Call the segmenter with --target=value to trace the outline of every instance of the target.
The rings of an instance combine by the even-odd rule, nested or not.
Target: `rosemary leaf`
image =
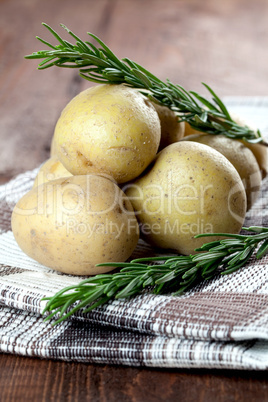
[[[188,91],[181,86],[173,83],[168,79],[164,82],[137,63],[127,58],[120,60],[102,40],[92,33],[87,34],[99,44],[99,48],[89,41],[83,41],[62,23],[61,27],[76,41],[74,45],[64,39],[48,25],[43,23],[44,27],[49,30],[59,44],[54,45],[38,37],[37,38],[40,42],[48,46],[49,50],[40,50],[24,57],[28,59],[44,59],[39,65],[40,70],[54,66],[68,68],[78,68],[81,77],[92,82],[103,84],[125,84],[138,89],[146,96],[162,105],[166,106],[178,114],[178,121],[185,121],[196,130],[213,135],[221,134],[232,139],[241,139],[253,143],[260,142],[267,146],[263,139],[259,130],[255,132],[247,126],[241,126],[233,121],[224,103],[210,86],[204,83],[203,84],[212,97],[212,102],[194,91]],[[54,57],[58,60],[52,61]]]
[[[145,257],[122,263],[108,263],[98,264],[98,266],[112,266],[121,268],[119,272],[108,274],[101,274],[86,279],[76,285],[62,289],[52,297],[44,298],[48,302],[42,314],[48,313],[46,320],[56,317],[55,324],[69,318],[81,309],[83,314],[116,298],[128,298],[141,292],[145,287],[153,287],[151,291],[155,294],[171,293],[175,296],[179,296],[199,283],[204,280],[210,280],[219,274],[224,275],[230,274],[243,267],[255,251],[257,259],[263,257],[268,251],[268,229],[263,227],[249,227],[242,230],[253,233],[240,235],[225,233],[203,234],[195,237],[217,236],[224,239],[205,243],[199,250],[205,250],[205,252],[186,256],[179,255],[175,256]]]

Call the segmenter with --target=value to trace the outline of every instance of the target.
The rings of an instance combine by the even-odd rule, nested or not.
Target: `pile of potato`
[[[45,266],[65,273],[77,275],[91,275],[111,271],[113,267],[96,267],[97,263],[125,261],[129,258],[136,246],[140,236],[152,245],[162,249],[170,249],[183,254],[190,254],[203,243],[205,239],[195,238],[198,233],[240,232],[247,211],[258,197],[262,179],[267,173],[267,149],[258,143],[254,145],[232,140],[222,136],[213,136],[202,133],[195,133],[187,124],[179,123],[176,114],[167,108],[153,103],[135,89],[122,85],[98,85],[82,92],[65,107],[56,125],[51,150],[51,158],[42,165],[31,190],[17,203],[12,216],[12,228],[16,241],[25,253]]]

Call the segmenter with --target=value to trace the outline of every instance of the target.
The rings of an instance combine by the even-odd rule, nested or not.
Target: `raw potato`
[[[268,151],[267,146],[263,145],[259,143],[251,143],[242,140],[241,142],[248,148],[251,150],[255,157],[259,165],[262,176],[262,180],[263,179],[267,176],[268,168]],[[236,115],[232,114],[231,116],[235,122],[243,126],[249,126],[242,118]],[[251,128],[256,131],[256,129],[252,127],[249,128]]]
[[[50,157],[57,157],[56,153],[55,144],[55,139],[54,134],[51,141],[50,150]]]
[[[199,131],[194,129],[195,128],[192,128],[188,122],[185,122],[184,137],[194,134],[201,133],[203,133]]]
[[[263,179],[267,176],[268,170],[268,150],[267,146],[263,145],[260,143],[250,143],[246,141],[242,140],[240,141],[248,148],[249,148],[254,155],[258,163],[261,172],[262,178]],[[186,122],[185,121],[185,126],[184,137],[186,137],[193,134],[207,134],[204,132],[200,132],[194,129]],[[232,119],[238,124],[242,126],[249,126],[243,119],[238,116],[234,114],[231,114]],[[250,127],[254,130],[257,130],[252,127]],[[241,140],[236,140],[239,141]]]
[[[33,187],[40,185],[49,181],[54,180],[59,178],[68,177],[72,176],[73,175],[69,172],[67,170],[58,159],[54,155],[54,157],[49,158],[41,167],[38,173],[34,182]]]
[[[140,178],[125,186],[125,190],[136,212],[137,217],[141,224],[141,233],[148,242],[160,248],[172,249],[186,255],[192,253],[205,242],[206,238],[195,239],[194,236],[200,233],[239,233],[245,218],[246,208],[246,196],[243,184],[234,166],[219,152],[205,145],[193,142],[181,141],[167,147],[159,153],[154,162]],[[214,241],[218,237],[210,237],[206,241]]]
[[[194,134],[186,137],[184,141],[193,141],[207,145],[215,149],[226,157],[231,162],[238,172],[244,184],[247,197],[247,210],[249,210],[258,198],[260,190],[262,178],[258,163],[252,152],[244,145],[239,141],[233,140],[222,135]]]
[[[95,263],[125,261],[132,253],[138,241],[139,235],[138,224],[130,202],[120,188],[111,180],[95,175],[82,175],[48,182],[33,189],[25,195],[17,204],[12,215],[12,229],[17,243],[26,254],[43,265],[67,274],[80,275],[93,275],[110,271],[114,267],[96,267]]]
[[[263,179],[267,176],[268,168],[268,151],[267,146],[263,145],[259,143],[250,143],[245,141],[241,141],[245,146],[251,150],[255,157],[258,163],[261,172],[262,178]]]
[[[124,85],[98,85],[82,92],[74,98],[64,109],[56,125],[54,136],[54,143],[56,155],[69,172],[76,175],[101,172],[112,177],[119,183],[123,183],[139,176],[154,158],[159,147],[161,131],[159,118],[155,109],[150,101],[136,90]]]
[[[158,114],[160,120],[161,130],[161,139],[160,143],[159,150],[161,150],[172,143],[177,142],[183,137],[185,125],[184,122],[178,122],[178,117],[175,112],[174,112],[167,107],[157,104],[153,102],[153,104]]]

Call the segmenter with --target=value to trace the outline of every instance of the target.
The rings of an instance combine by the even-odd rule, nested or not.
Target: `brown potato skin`
[[[45,183],[34,188],[22,197],[15,207],[12,216],[12,228],[15,239],[22,250],[29,256],[43,265],[66,274],[79,275],[94,275],[111,271],[115,267],[96,267],[97,263],[125,261],[132,253],[139,239],[139,230],[137,221],[130,202],[120,188],[109,179],[95,175],[84,175],[60,179]]]

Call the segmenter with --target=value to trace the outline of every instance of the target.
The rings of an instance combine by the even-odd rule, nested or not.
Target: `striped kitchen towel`
[[[220,276],[199,285],[184,295],[179,297],[168,295],[152,295],[147,291],[140,295],[127,300],[115,300],[84,315],[80,313],[60,324],[52,327],[52,321],[44,322],[41,313],[45,305],[43,297],[52,295],[61,288],[78,283],[82,278],[65,275],[42,266],[25,255],[16,244],[11,229],[10,220],[13,207],[20,197],[31,188],[37,169],[20,175],[5,185],[0,187],[0,350],[5,353],[81,362],[93,362],[139,366],[189,368],[218,368],[268,370],[268,255],[257,261],[253,255],[245,267],[230,275]],[[229,98],[225,100],[231,111],[247,118],[250,123],[260,128],[264,134],[268,135],[268,98]],[[259,199],[247,215],[245,225],[259,225],[268,226],[268,179],[264,179]],[[135,252],[135,257],[155,252],[141,240]]]

